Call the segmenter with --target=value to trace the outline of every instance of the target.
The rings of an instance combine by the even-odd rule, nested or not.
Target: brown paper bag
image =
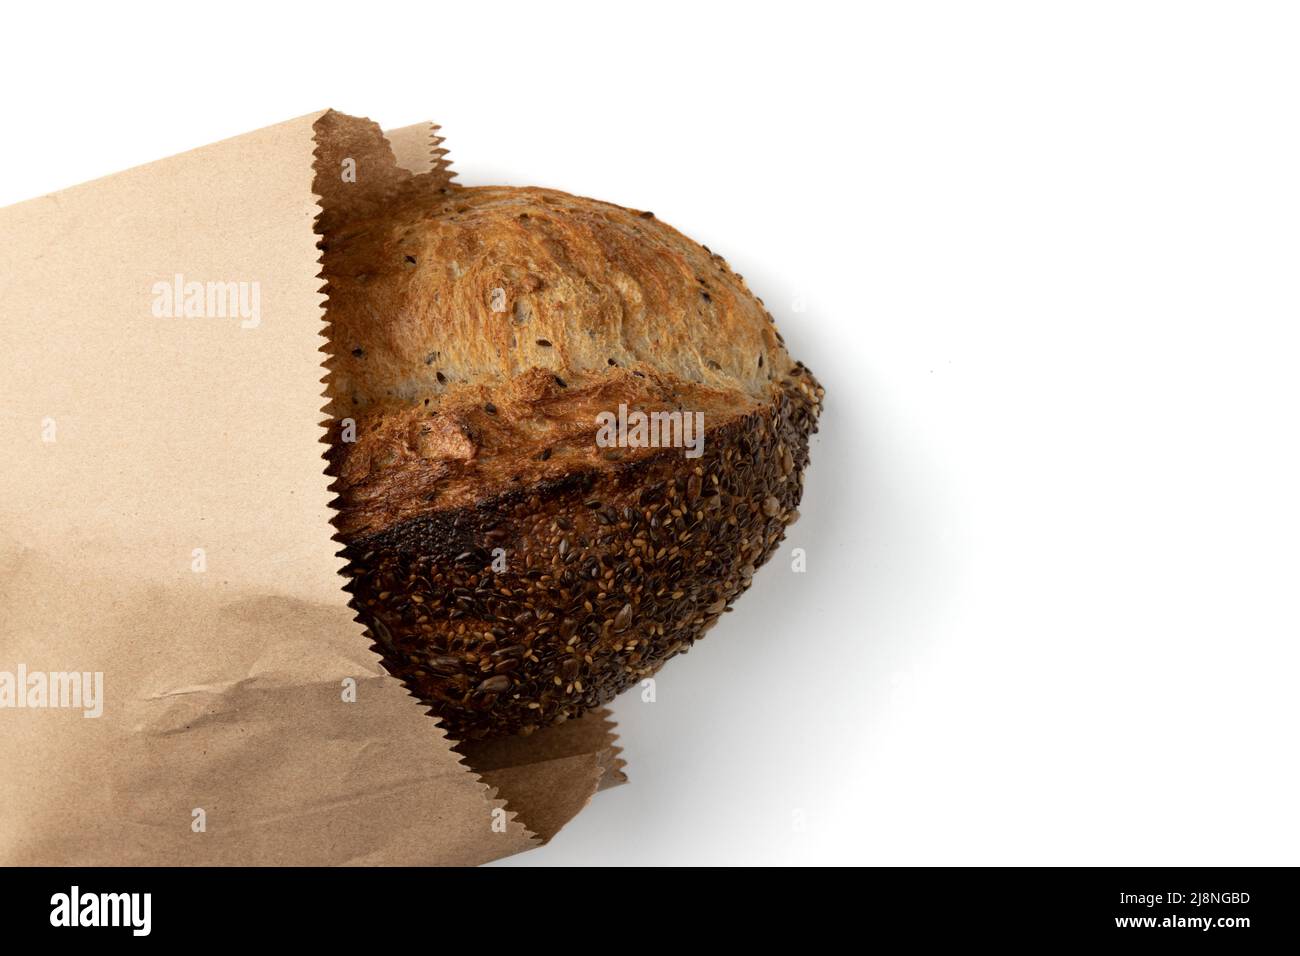
[[[332,178],[324,164],[354,143],[366,147],[359,183],[381,166],[389,176],[451,176],[435,125],[423,124],[380,136],[373,124],[324,111],[0,210],[0,288],[3,292],[0,548],[0,864],[475,864],[520,851],[552,837],[601,787],[623,780],[611,723],[603,712],[523,738],[453,749],[438,724],[381,666],[343,591],[323,458],[323,304],[314,226]]]

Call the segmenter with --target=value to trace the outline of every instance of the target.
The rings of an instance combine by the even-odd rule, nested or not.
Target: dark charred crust
[[[694,460],[672,448],[604,470],[577,473],[499,494],[472,506],[423,515],[347,543],[345,551],[355,606],[374,636],[385,666],[440,717],[452,737],[460,739],[528,732],[602,705],[688,649],[750,584],[754,571],[773,554],[796,515],[822,392],[806,369],[800,377],[785,379],[772,405],[707,432],[703,456]]]

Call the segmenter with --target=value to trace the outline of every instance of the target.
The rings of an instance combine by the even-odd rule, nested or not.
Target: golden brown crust
[[[789,368],[770,316],[723,260],[650,215],[556,191],[533,188],[479,187],[433,194],[415,187],[398,196],[380,217],[352,221],[345,241],[330,244],[326,257],[333,339],[338,347],[331,388],[342,401],[361,408],[381,401],[449,397],[463,383],[502,384],[530,368],[547,369],[578,381],[613,367],[634,368],[647,364],[686,381],[765,398],[771,383]],[[759,356],[784,358],[784,363],[758,365]]]
[[[330,384],[332,415],[357,421],[356,441],[340,465],[340,492],[356,507],[344,510],[344,533],[372,531],[430,509],[419,502],[437,483],[443,504],[506,492],[520,482],[553,476],[573,467],[603,467],[591,441],[595,411],[625,402],[649,411],[675,408],[705,409],[710,428],[771,402],[775,382],[791,367],[768,313],[724,262],[656,219],[612,205],[548,190],[495,187],[432,193],[415,187],[394,200],[382,216],[357,219],[325,251],[331,333],[335,348]],[[548,448],[554,457],[546,468],[534,464]]]
[[[815,428],[822,392],[807,371],[789,358],[767,311],[721,259],[646,213],[542,189],[431,187],[417,178],[398,185],[383,209],[335,224],[323,244],[333,351],[329,391],[335,426],[331,459],[356,600],[389,665],[460,737],[525,731],[599,705],[682,650],[713,623],[776,546],[799,501],[808,437]],[[596,415],[628,409],[705,415],[703,455],[689,458],[679,449],[598,446]]]

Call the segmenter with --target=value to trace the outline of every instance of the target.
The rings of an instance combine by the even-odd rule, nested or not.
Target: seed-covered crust
[[[381,213],[342,224],[323,244],[331,335],[332,470],[340,496],[338,522],[357,605],[390,669],[436,711],[455,738],[524,732],[599,706],[685,649],[716,621],[776,547],[800,500],[809,434],[815,431],[823,391],[802,365],[790,359],[766,309],[720,258],[647,214],[544,189],[424,189],[417,179],[393,197]],[[620,409],[704,414],[703,454],[689,458],[681,448],[603,447],[596,442],[597,415]]]

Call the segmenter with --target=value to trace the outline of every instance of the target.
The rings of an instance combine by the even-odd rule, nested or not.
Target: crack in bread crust
[[[550,381],[552,375],[534,368],[503,388],[462,388],[454,400],[443,400],[435,410],[425,403],[383,403],[356,413],[356,442],[340,442],[336,421],[331,461],[347,506],[337,527],[352,539],[433,511],[472,505],[476,501],[578,472],[611,469],[655,452],[651,447],[602,447],[597,441],[597,415],[614,413],[622,405],[648,416],[654,413],[698,414],[706,426],[718,426],[764,406],[762,402],[694,384],[667,382],[652,373],[640,378],[623,369],[611,369],[599,380],[563,390]]]

